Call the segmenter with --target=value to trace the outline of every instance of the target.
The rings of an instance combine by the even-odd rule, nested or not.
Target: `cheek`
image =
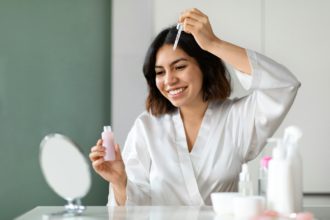
[[[196,80],[195,78],[196,82],[200,85],[198,86],[202,86],[203,82],[203,73],[199,70],[197,74],[196,75]]]
[[[201,87],[203,83],[203,77],[201,72],[195,72],[195,74],[192,74],[188,75],[187,81],[191,82],[193,83],[195,87]]]
[[[161,78],[156,78],[155,83],[156,83],[156,87],[159,88],[157,89],[161,91],[163,83],[163,80],[159,79]]]

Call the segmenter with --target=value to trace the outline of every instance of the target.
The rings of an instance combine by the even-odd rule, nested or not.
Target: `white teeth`
[[[184,89],[185,88],[180,88],[175,90],[171,90],[170,89],[169,94],[174,95],[175,95],[182,92]]]

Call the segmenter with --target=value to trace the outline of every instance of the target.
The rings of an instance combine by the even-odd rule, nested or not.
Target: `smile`
[[[171,96],[175,96],[180,94],[187,88],[185,88],[181,87],[183,88],[178,88],[173,90],[169,90],[168,92]]]

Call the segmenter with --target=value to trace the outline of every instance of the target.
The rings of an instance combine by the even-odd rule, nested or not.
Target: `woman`
[[[230,191],[237,191],[238,177],[242,164],[256,157],[264,146],[266,141],[277,129],[292,104],[300,84],[288,70],[274,61],[262,55],[224,41],[214,35],[207,16],[197,9],[192,9],[184,12],[179,19],[184,31],[181,35],[177,49],[172,49],[177,31],[175,26],[164,30],[155,38],[148,51],[143,69],[149,88],[149,93],[146,104],[147,110],[137,118],[127,138],[122,158],[118,145],[116,145],[116,160],[111,162],[103,160],[105,152],[100,139],[91,150],[90,157],[95,171],[110,183],[109,204],[126,205],[211,205],[210,196],[211,192]],[[228,100],[231,89],[228,75],[222,61],[232,66],[243,84],[251,90],[250,94],[239,99]]]

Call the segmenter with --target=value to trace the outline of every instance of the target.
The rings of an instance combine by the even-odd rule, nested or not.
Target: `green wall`
[[[0,219],[11,219],[37,206],[52,205],[64,205],[65,201],[57,196],[47,185],[42,175],[38,159],[40,141],[46,134],[55,132],[62,133],[70,137],[80,145],[87,157],[91,147],[99,137],[103,125],[110,123],[110,34],[111,4],[110,0],[0,0],[0,211]],[[107,185],[91,168],[93,175],[93,184],[90,192],[83,200],[84,205],[105,205],[107,197]]]

